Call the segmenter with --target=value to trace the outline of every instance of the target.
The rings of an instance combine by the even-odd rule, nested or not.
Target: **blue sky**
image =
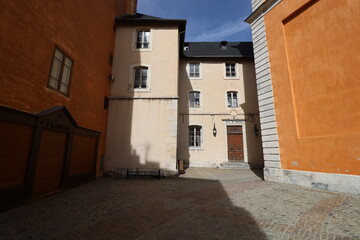
[[[178,19],[187,19],[186,34],[186,41],[209,41],[209,42],[226,40],[229,41],[251,41],[251,33],[250,26],[243,21],[251,14],[251,0],[138,0],[138,5],[137,12],[163,18]]]

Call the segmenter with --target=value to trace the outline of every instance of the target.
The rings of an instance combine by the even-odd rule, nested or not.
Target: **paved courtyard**
[[[194,168],[188,170],[186,175],[178,179],[141,179],[137,178],[127,179],[101,179],[90,183],[25,205],[0,214],[0,239],[137,239],[255,239],[259,240],[268,239],[360,239],[360,197],[321,191],[262,181],[259,177],[260,173],[249,170],[226,170]]]

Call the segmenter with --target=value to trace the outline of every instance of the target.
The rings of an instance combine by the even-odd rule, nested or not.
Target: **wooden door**
[[[227,132],[228,152],[228,160],[231,161],[244,161],[243,143],[243,139],[242,126],[227,126]]]
[[[59,132],[47,130],[43,130],[42,134],[41,141],[37,163],[34,182],[33,189],[33,197],[39,196],[59,190],[61,187],[64,165],[66,150],[67,140],[68,138],[66,133]]]

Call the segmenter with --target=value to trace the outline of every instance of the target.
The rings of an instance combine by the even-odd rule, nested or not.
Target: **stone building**
[[[164,175],[177,174],[178,160],[190,166],[218,167],[230,161],[261,167],[263,163],[259,133],[259,122],[252,46],[251,42],[184,43],[186,20],[163,19],[137,13],[133,15],[127,15],[117,18],[116,40],[113,69],[114,79],[111,90],[105,161],[106,171],[124,174],[127,169],[162,169]]]
[[[252,0],[253,12],[246,20],[252,28],[262,138],[265,166],[265,180],[287,183],[327,190],[332,190],[360,195],[360,133],[360,112],[358,106],[360,100],[359,69],[359,49],[360,31],[358,24],[360,17],[360,2],[348,0],[341,1],[329,0],[266,0]]]

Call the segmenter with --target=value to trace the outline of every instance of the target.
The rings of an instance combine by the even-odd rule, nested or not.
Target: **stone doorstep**
[[[221,164],[220,164],[219,168],[222,169],[260,169],[263,167],[261,166],[255,165],[245,162],[226,162]]]

